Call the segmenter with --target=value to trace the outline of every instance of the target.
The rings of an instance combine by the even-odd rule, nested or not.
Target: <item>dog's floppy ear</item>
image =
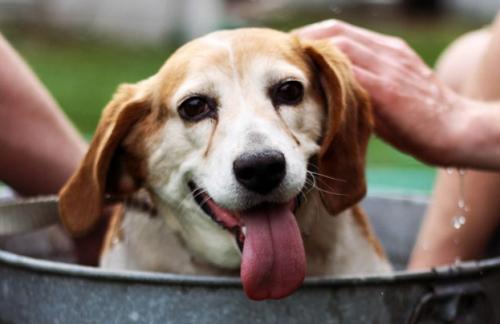
[[[331,214],[335,215],[360,201],[366,193],[365,170],[365,158],[368,142],[373,126],[370,101],[366,93],[358,84],[354,78],[348,61],[339,51],[326,41],[307,41],[303,45],[306,55],[311,59],[322,89],[327,111],[321,147],[318,159],[319,172],[328,177],[320,177],[317,182],[322,192],[321,195],[324,205]]]
[[[111,101],[105,108],[95,134],[91,142],[89,149],[77,169],[59,193],[59,210],[60,218],[64,226],[75,236],[83,235],[96,225],[102,212],[103,202],[108,183],[108,174],[111,162],[118,147],[133,125],[147,114],[149,110],[149,105],[145,94],[140,91],[139,85],[127,85],[121,85]]]

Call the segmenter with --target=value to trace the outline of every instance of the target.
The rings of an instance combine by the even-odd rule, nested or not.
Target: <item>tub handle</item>
[[[414,308],[406,324],[428,323],[459,323],[482,323],[486,324],[491,323],[495,323],[493,308],[488,296],[483,290],[481,284],[477,282],[472,283],[458,284],[442,286],[434,286],[431,291],[422,296]]]

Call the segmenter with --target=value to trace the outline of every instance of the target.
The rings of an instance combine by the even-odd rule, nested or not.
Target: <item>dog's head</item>
[[[316,184],[326,208],[333,216],[358,202],[365,194],[364,164],[366,147],[372,124],[370,110],[366,96],[353,79],[347,60],[326,41],[303,41],[289,34],[263,29],[243,29],[214,33],[189,43],[178,50],[155,75],[134,85],[123,85],[105,109],[90,148],[80,166],[60,193],[60,211],[63,223],[74,234],[84,234],[97,223],[106,194],[128,194],[141,187],[149,191],[170,226],[177,231],[187,247],[197,258],[223,268],[241,268],[242,279],[248,295],[256,299],[281,297],[290,293],[300,285],[305,275],[305,255],[300,233],[293,212],[310,176],[317,177]]]

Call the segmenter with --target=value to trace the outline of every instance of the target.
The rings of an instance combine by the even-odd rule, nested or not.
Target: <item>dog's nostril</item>
[[[267,150],[255,153],[247,153],[243,154],[236,159],[233,164],[233,170],[236,178],[243,186],[252,191],[262,194],[266,194],[278,186],[284,178],[286,171],[286,161],[282,152],[275,150]]]
[[[240,169],[237,175],[238,180],[239,179],[246,180],[251,180],[255,175],[254,168],[250,167],[244,167]]]
[[[284,167],[283,163],[281,161],[279,162],[273,163],[268,166],[268,171],[272,174],[278,173],[283,171],[283,167]]]

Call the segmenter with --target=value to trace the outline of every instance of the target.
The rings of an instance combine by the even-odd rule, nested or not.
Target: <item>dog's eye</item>
[[[195,96],[189,98],[182,102],[178,109],[180,115],[183,119],[191,121],[197,121],[202,119],[213,115],[215,111],[215,104],[214,100],[206,97],[200,96]]]
[[[298,81],[286,81],[276,86],[272,92],[272,100],[274,105],[277,106],[284,104],[285,105],[296,105],[302,100],[304,92],[303,85]]]

